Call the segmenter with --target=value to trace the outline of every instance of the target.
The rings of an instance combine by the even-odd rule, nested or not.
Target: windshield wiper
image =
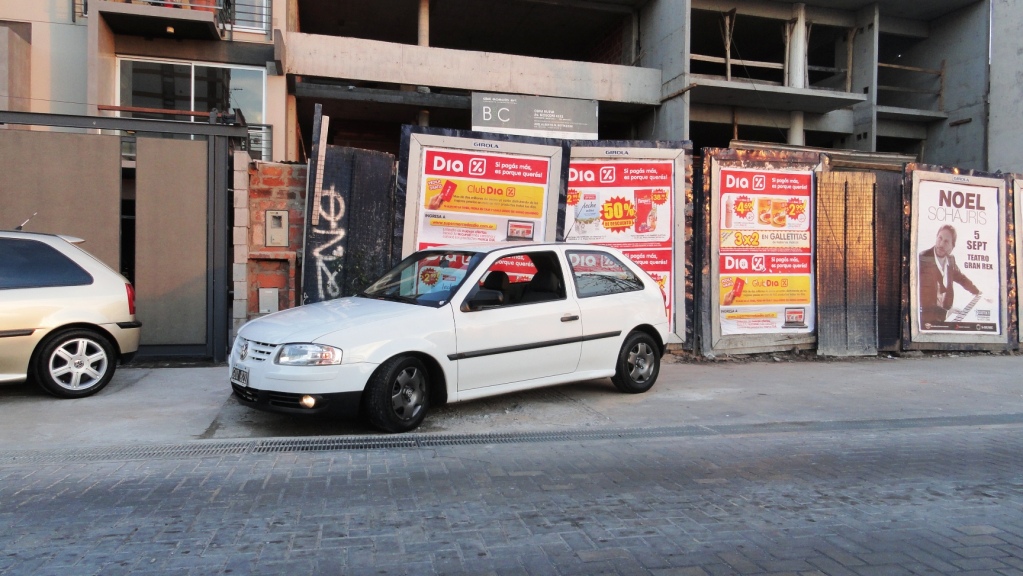
[[[417,304],[416,298],[396,294],[378,293],[371,294],[364,292],[360,292],[357,296],[374,299],[399,302],[413,304]]]

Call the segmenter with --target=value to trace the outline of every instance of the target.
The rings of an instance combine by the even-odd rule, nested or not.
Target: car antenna
[[[23,229],[24,225],[28,223],[31,219],[39,213],[35,212],[32,215],[15,228],[15,231],[20,231]]]

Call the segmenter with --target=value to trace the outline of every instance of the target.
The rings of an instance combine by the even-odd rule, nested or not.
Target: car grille
[[[289,408],[301,408],[299,402],[302,395],[292,393],[274,392],[272,391],[267,393],[267,399],[269,404],[273,406]]]
[[[254,361],[261,362],[265,361],[271,357],[278,346],[273,344],[259,342],[248,340],[248,358]]]
[[[254,403],[258,400],[258,396],[254,390],[232,383],[232,386],[235,393],[237,395],[247,402]]]
[[[232,387],[235,394],[242,400],[247,403],[256,404],[261,401],[272,406],[306,411],[306,409],[299,404],[303,394],[290,393],[274,391],[263,391],[245,387],[232,383]],[[322,398],[317,406],[321,408],[326,406],[327,403]]]

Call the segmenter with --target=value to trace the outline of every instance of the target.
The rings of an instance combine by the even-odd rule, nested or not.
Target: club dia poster
[[[549,187],[550,158],[542,157],[432,148],[426,148],[423,155],[417,249],[439,245],[502,241],[524,241],[543,240],[546,234],[547,200]]]

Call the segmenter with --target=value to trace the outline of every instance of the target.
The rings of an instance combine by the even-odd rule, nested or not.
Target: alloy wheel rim
[[[631,379],[638,383],[642,383],[649,379],[653,374],[655,363],[652,349],[645,343],[639,343],[630,350],[628,358],[629,372]]]
[[[425,396],[425,379],[419,370],[412,366],[401,371],[396,378],[392,387],[392,407],[396,415],[403,420],[410,420],[416,417],[422,409]]]
[[[103,377],[107,370],[109,360],[103,347],[88,338],[78,338],[69,340],[63,343],[54,351],[49,360],[48,367],[50,375],[55,382],[62,387],[69,390],[78,390],[90,388],[98,383]]]

